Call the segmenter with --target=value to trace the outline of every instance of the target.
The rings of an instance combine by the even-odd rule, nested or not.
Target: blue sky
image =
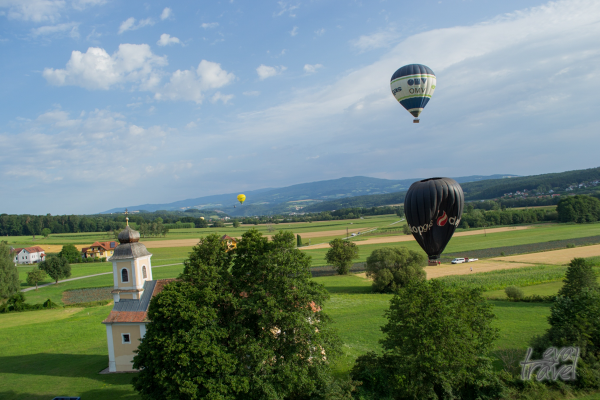
[[[600,124],[600,2],[594,0],[542,1],[445,0],[439,1],[250,1],[192,2],[87,0],[0,0],[0,212],[37,214],[90,213],[132,204],[163,203],[201,196],[360,175],[393,179],[503,173],[526,175],[599,166]],[[410,63],[424,63],[438,75],[436,92],[417,125],[391,95],[388,82],[395,69]]]

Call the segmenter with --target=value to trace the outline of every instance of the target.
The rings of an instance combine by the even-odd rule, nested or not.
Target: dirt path
[[[410,241],[414,240],[413,235],[400,235],[398,236],[389,236],[358,241],[353,242],[357,245],[365,245],[376,244],[393,243]],[[457,232],[452,236],[455,237],[477,235],[488,233],[494,233],[518,230],[522,230],[531,228],[531,226],[519,226],[515,227],[507,227],[493,228],[484,230],[480,230],[461,232]],[[327,243],[316,244],[318,245],[304,246],[300,249],[305,250],[322,249],[330,247]],[[303,239],[306,234],[302,234]]]
[[[427,275],[427,279],[439,278],[444,276],[457,275],[462,275],[499,270],[510,269],[534,266],[534,264],[513,262],[493,261],[485,260],[483,261],[477,261],[472,263],[456,264],[445,264],[441,266],[433,266],[425,267],[424,269]],[[367,279],[371,279],[366,277],[366,273],[360,273],[354,275]]]
[[[600,245],[587,246],[542,252],[526,254],[502,257],[490,259],[490,261],[500,260],[505,261],[533,263],[554,264],[561,265],[568,264],[574,257],[585,257],[600,256]]]

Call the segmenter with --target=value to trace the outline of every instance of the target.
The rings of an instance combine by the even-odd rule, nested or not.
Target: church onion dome
[[[140,236],[139,232],[134,230],[128,225],[127,225],[125,229],[119,233],[118,238],[118,239],[121,244],[139,242]]]
[[[134,230],[128,225],[127,225],[124,230],[119,233],[118,238],[120,244],[115,248],[113,256],[108,261],[126,260],[139,258],[140,257],[152,255],[147,249],[143,243],[139,243],[140,236],[139,232]]]

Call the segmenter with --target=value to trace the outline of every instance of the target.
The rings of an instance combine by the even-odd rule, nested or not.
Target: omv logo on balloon
[[[460,219],[456,217],[452,217],[448,218],[445,212],[442,216],[437,219],[437,225],[441,227],[445,226],[447,224],[452,225],[458,227],[459,223],[460,223]],[[410,226],[409,224],[409,229],[414,233],[418,233],[420,234],[425,233],[432,228],[434,224],[432,219],[430,223],[419,226]]]
[[[444,211],[442,216],[438,217],[437,221],[437,225],[441,227],[443,227],[448,221],[448,217],[445,211]]]
[[[393,91],[392,89],[392,94],[394,95],[398,92],[402,91],[402,88],[400,87],[395,88]]]

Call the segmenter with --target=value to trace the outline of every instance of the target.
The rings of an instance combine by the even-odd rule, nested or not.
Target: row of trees
[[[561,199],[557,207],[558,219],[562,222],[574,222],[578,223],[591,222],[595,222],[600,220],[600,200],[594,197],[586,195],[578,195],[574,196],[571,196]]]
[[[475,208],[470,204],[467,205],[461,219],[460,228],[480,227],[500,225],[506,225],[532,223],[546,221],[557,221],[558,215],[556,211],[543,209],[527,209],[519,210],[515,209],[493,210],[487,211]]]

